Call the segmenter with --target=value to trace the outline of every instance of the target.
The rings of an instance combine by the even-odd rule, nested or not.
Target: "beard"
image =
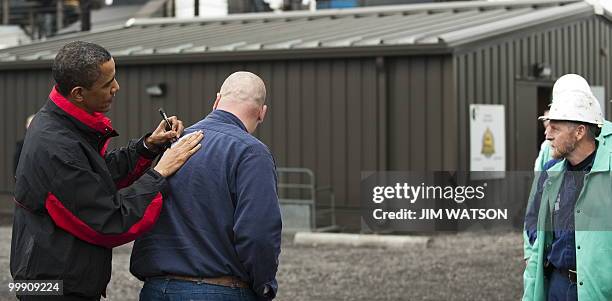
[[[565,158],[576,149],[577,140],[576,139],[572,139],[562,143],[551,145],[551,156],[555,159],[559,160]]]

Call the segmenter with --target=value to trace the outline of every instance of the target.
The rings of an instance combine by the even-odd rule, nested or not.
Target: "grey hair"
[[[58,88],[60,94],[67,96],[74,87],[81,86],[90,89],[100,76],[101,72],[100,65],[108,61],[112,58],[111,54],[104,48],[96,44],[80,41],[75,41],[66,44],[61,48],[55,58],[52,68],[52,74]]]

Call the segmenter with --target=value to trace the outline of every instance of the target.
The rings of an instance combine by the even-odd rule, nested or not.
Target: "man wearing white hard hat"
[[[563,92],[570,91],[580,91],[592,94],[592,91],[587,81],[582,76],[575,74],[567,74],[560,77],[555,83],[552,90],[552,99],[555,100],[555,96],[557,96]],[[542,145],[538,156],[535,162],[534,171],[541,171],[545,170],[544,165],[552,159],[551,155],[551,151],[549,143],[546,140]],[[605,120],[604,121],[600,136],[606,140],[612,142],[612,122]]]
[[[551,166],[535,181],[528,206],[537,208],[535,228],[526,227],[528,232],[533,233],[528,238],[532,248],[524,274],[524,291],[523,300],[612,300],[612,219],[610,215],[612,211],[612,153],[603,138],[599,137],[604,122],[599,103],[592,93],[578,90],[564,90],[554,96],[549,115],[539,119],[551,121],[546,130],[546,139],[550,141],[551,155],[554,160]]]
[[[561,94],[570,91],[582,92],[590,95],[595,98],[587,81],[582,76],[575,74],[567,74],[560,77],[555,83],[552,90],[552,101],[558,101]],[[552,158],[552,150],[550,146],[550,141],[546,140],[542,144],[539,154],[535,162],[535,166],[534,170],[537,172],[545,171],[556,163],[556,160]],[[599,137],[606,141],[607,146],[612,146],[612,123],[604,119],[602,128]],[[530,244],[529,233],[525,230],[524,243],[524,258],[526,262],[531,255],[531,251],[534,233],[531,233],[532,239]],[[526,216],[526,225],[529,224],[529,220],[537,218],[537,210],[534,212],[533,208],[528,208]],[[542,120],[545,124],[545,128],[547,128],[548,120]],[[531,224],[535,224],[534,220]]]

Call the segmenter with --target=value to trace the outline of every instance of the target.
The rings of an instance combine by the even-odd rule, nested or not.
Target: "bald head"
[[[253,73],[244,71],[240,71],[232,74],[225,80],[220,90],[221,98],[224,101],[240,103],[246,104],[250,102],[260,106],[265,103],[266,91],[264,83],[262,79]]]
[[[240,71],[232,74],[226,79],[222,85],[216,101],[212,108],[227,111],[237,116],[243,123],[249,132],[253,133],[257,127],[257,125],[263,121],[268,107],[265,105],[266,93],[265,85],[262,79],[253,73],[244,71]]]

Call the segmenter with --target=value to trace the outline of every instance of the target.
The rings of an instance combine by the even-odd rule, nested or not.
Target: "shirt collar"
[[[567,170],[572,171],[590,171],[592,168],[597,149],[595,149],[590,155],[581,162],[574,166],[572,166],[566,159],[567,169]]]
[[[239,127],[243,130],[248,132],[245,126],[239,118],[233,114],[229,112],[222,110],[217,109],[210,113],[208,117],[210,118],[224,123],[231,124],[235,125]]]
[[[110,119],[103,114],[98,112],[91,114],[73,104],[57,91],[57,86],[54,86],[49,96],[50,100],[54,102],[60,109],[89,127],[103,134],[108,133],[113,131]]]

